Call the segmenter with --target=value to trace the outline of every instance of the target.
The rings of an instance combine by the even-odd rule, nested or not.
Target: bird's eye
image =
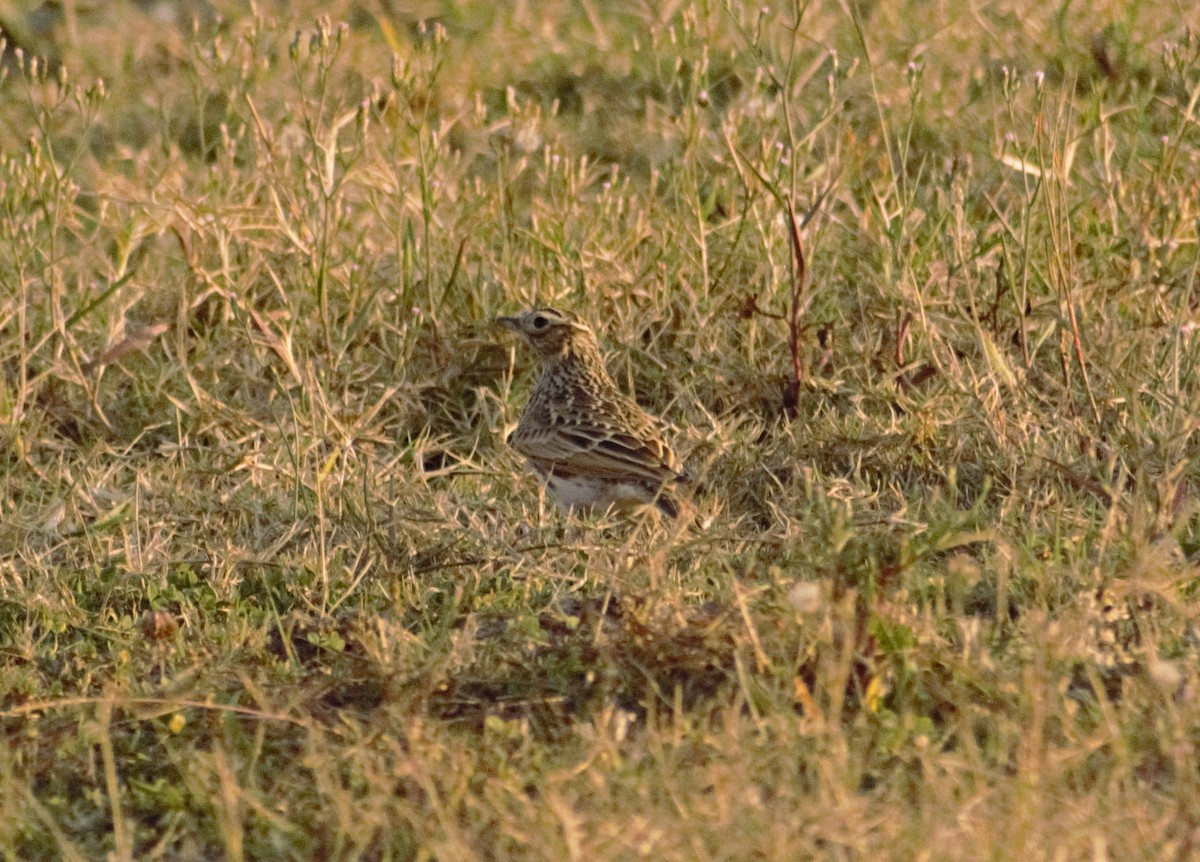
[[[538,330],[545,329],[549,323],[548,319],[545,316],[539,315],[533,319],[533,327]]]

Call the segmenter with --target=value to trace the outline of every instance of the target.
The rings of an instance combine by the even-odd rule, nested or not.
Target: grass
[[[1035,3],[753,4],[425,3],[411,14],[380,3],[333,0],[312,8],[192,4],[62,4],[28,16],[6,3],[0,137],[0,855],[7,859],[1183,859],[1198,854],[1198,460],[1196,456],[1200,48],[1183,3],[1046,7]],[[504,440],[535,374],[532,358],[486,323],[536,301],[572,307],[598,324],[616,378],[679,428],[678,447],[702,482],[712,525],[676,534],[653,522],[569,521],[549,507]]]

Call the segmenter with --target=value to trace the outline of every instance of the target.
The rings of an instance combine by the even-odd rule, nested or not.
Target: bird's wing
[[[567,473],[595,478],[627,479],[639,478],[658,485],[680,478],[680,466],[673,452],[657,435],[632,433],[639,429],[625,430],[600,422],[585,425],[567,422],[560,420],[536,429],[517,429],[510,442],[516,450],[540,466],[560,474]]]

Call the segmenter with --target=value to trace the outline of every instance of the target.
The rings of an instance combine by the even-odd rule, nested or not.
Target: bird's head
[[[495,323],[521,335],[544,360],[585,352],[599,352],[594,334],[588,325],[575,314],[546,307],[537,307],[514,316],[497,318]]]

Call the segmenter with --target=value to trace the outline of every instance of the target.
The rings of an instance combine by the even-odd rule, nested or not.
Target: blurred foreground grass
[[[0,854],[6,859],[1180,859],[1200,854],[1196,457],[1200,46],[1179,3],[1100,3],[1084,10],[1023,2],[812,5],[360,2],[320,4],[0,4],[7,39],[0,110]],[[675,536],[654,523],[565,522],[503,444],[536,369],[486,321],[534,302],[562,304],[598,324],[616,377],[679,428],[678,445],[706,487],[712,527]],[[800,215],[808,278],[796,287],[787,202]]]

